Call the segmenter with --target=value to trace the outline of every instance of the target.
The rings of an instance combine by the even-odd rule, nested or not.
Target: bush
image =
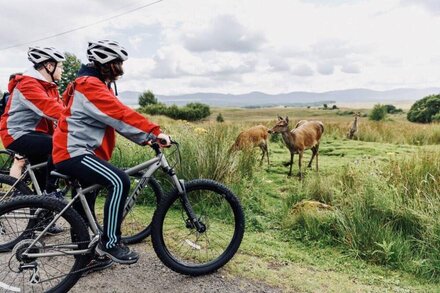
[[[440,114],[440,95],[430,95],[420,100],[413,104],[407,115],[407,119],[412,122],[429,123],[433,121],[433,117],[439,117],[435,115]]]
[[[154,115],[163,115],[169,117],[173,119],[178,119],[190,121],[195,121],[203,119],[207,117],[211,114],[210,111],[210,107],[207,105],[199,103],[190,103],[183,107],[179,107],[174,105],[167,107],[165,104],[159,103],[155,104],[150,104],[146,106],[141,108],[141,111],[147,114]]]
[[[403,112],[403,110],[399,108],[399,109],[394,106],[395,105],[388,104],[383,106],[385,109],[386,113],[393,114],[395,114]]]
[[[369,115],[369,119],[375,121],[380,121],[385,119],[386,115],[387,114],[386,109],[383,105],[379,104],[376,104],[372,110]]]
[[[225,121],[224,120],[224,119],[221,113],[220,112],[216,118],[216,121],[220,123]]]

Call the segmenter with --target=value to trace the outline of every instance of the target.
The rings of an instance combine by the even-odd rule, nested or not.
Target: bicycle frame
[[[37,194],[38,195],[42,195],[42,192],[33,170],[41,168],[47,166],[47,162],[40,163],[32,166],[26,158],[26,169],[23,173],[15,182],[8,191],[3,196],[0,200],[0,201],[7,197],[16,185],[20,182],[25,178],[28,173],[30,177],[33,185]]]
[[[74,255],[90,253],[96,243],[99,239],[100,233],[97,223],[87,202],[85,194],[102,187],[98,184],[82,189],[81,187],[76,188],[77,193],[73,199],[67,204],[61,212],[54,216],[54,218],[37,237],[33,241],[22,255],[32,258],[57,256],[66,254],[70,255]],[[45,253],[29,253],[29,251],[44,235],[47,231],[77,199],[80,200],[86,215],[88,222],[93,233],[93,238],[89,244],[87,249],[69,251]],[[141,171],[146,170],[129,198],[127,198],[125,207],[124,208],[124,216],[132,207],[140,191],[146,184],[151,176],[161,167],[171,178],[180,195],[185,193],[183,180],[179,180],[173,169],[170,166],[164,155],[160,150],[158,146],[156,148],[152,146],[156,153],[156,157],[124,171],[128,175],[132,175]],[[198,229],[199,227],[198,222],[186,197],[184,197],[184,205],[186,210],[195,224]],[[61,245],[56,245],[56,247],[62,247],[75,249],[79,246],[75,244],[69,244],[65,246]]]

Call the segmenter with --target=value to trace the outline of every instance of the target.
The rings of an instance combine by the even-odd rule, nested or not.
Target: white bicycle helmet
[[[52,47],[47,47],[41,48],[43,47],[34,46],[36,47],[29,47],[28,54],[28,58],[32,63],[37,64],[41,63],[45,61],[50,61],[61,62],[65,61],[65,58],[63,54],[54,48]]]
[[[118,59],[125,62],[128,58],[128,54],[124,47],[119,44],[118,42],[109,40],[102,40],[94,42],[95,41],[89,42],[87,51],[88,61],[95,61],[101,64],[105,64],[111,61]]]

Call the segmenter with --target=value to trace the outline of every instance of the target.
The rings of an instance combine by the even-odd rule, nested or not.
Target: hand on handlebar
[[[171,145],[171,137],[169,135],[162,133],[160,133],[157,137],[157,142],[159,143],[160,147],[170,147]]]

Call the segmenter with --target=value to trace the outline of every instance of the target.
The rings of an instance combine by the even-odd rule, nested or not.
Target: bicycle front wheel
[[[198,228],[189,216],[181,197],[176,190],[169,196],[162,200],[153,218],[152,239],[154,250],[163,263],[171,269],[179,273],[194,276],[208,274],[224,266],[236,253],[242,241],[245,225],[244,215],[238,199],[229,189],[217,182],[211,180],[201,179],[185,183],[186,195],[198,223]]]
[[[44,234],[38,241],[34,242],[37,236],[41,234],[48,224],[42,217],[38,217],[38,212],[47,211],[53,214],[59,214],[67,204],[56,199],[38,196],[24,196],[15,198],[0,203],[0,251],[0,291],[15,292],[67,292],[79,279],[84,268],[91,258],[91,253],[86,253],[90,239],[87,227],[79,214],[71,208],[66,210],[55,223],[61,230],[55,235]],[[29,229],[28,222],[34,222]]]

